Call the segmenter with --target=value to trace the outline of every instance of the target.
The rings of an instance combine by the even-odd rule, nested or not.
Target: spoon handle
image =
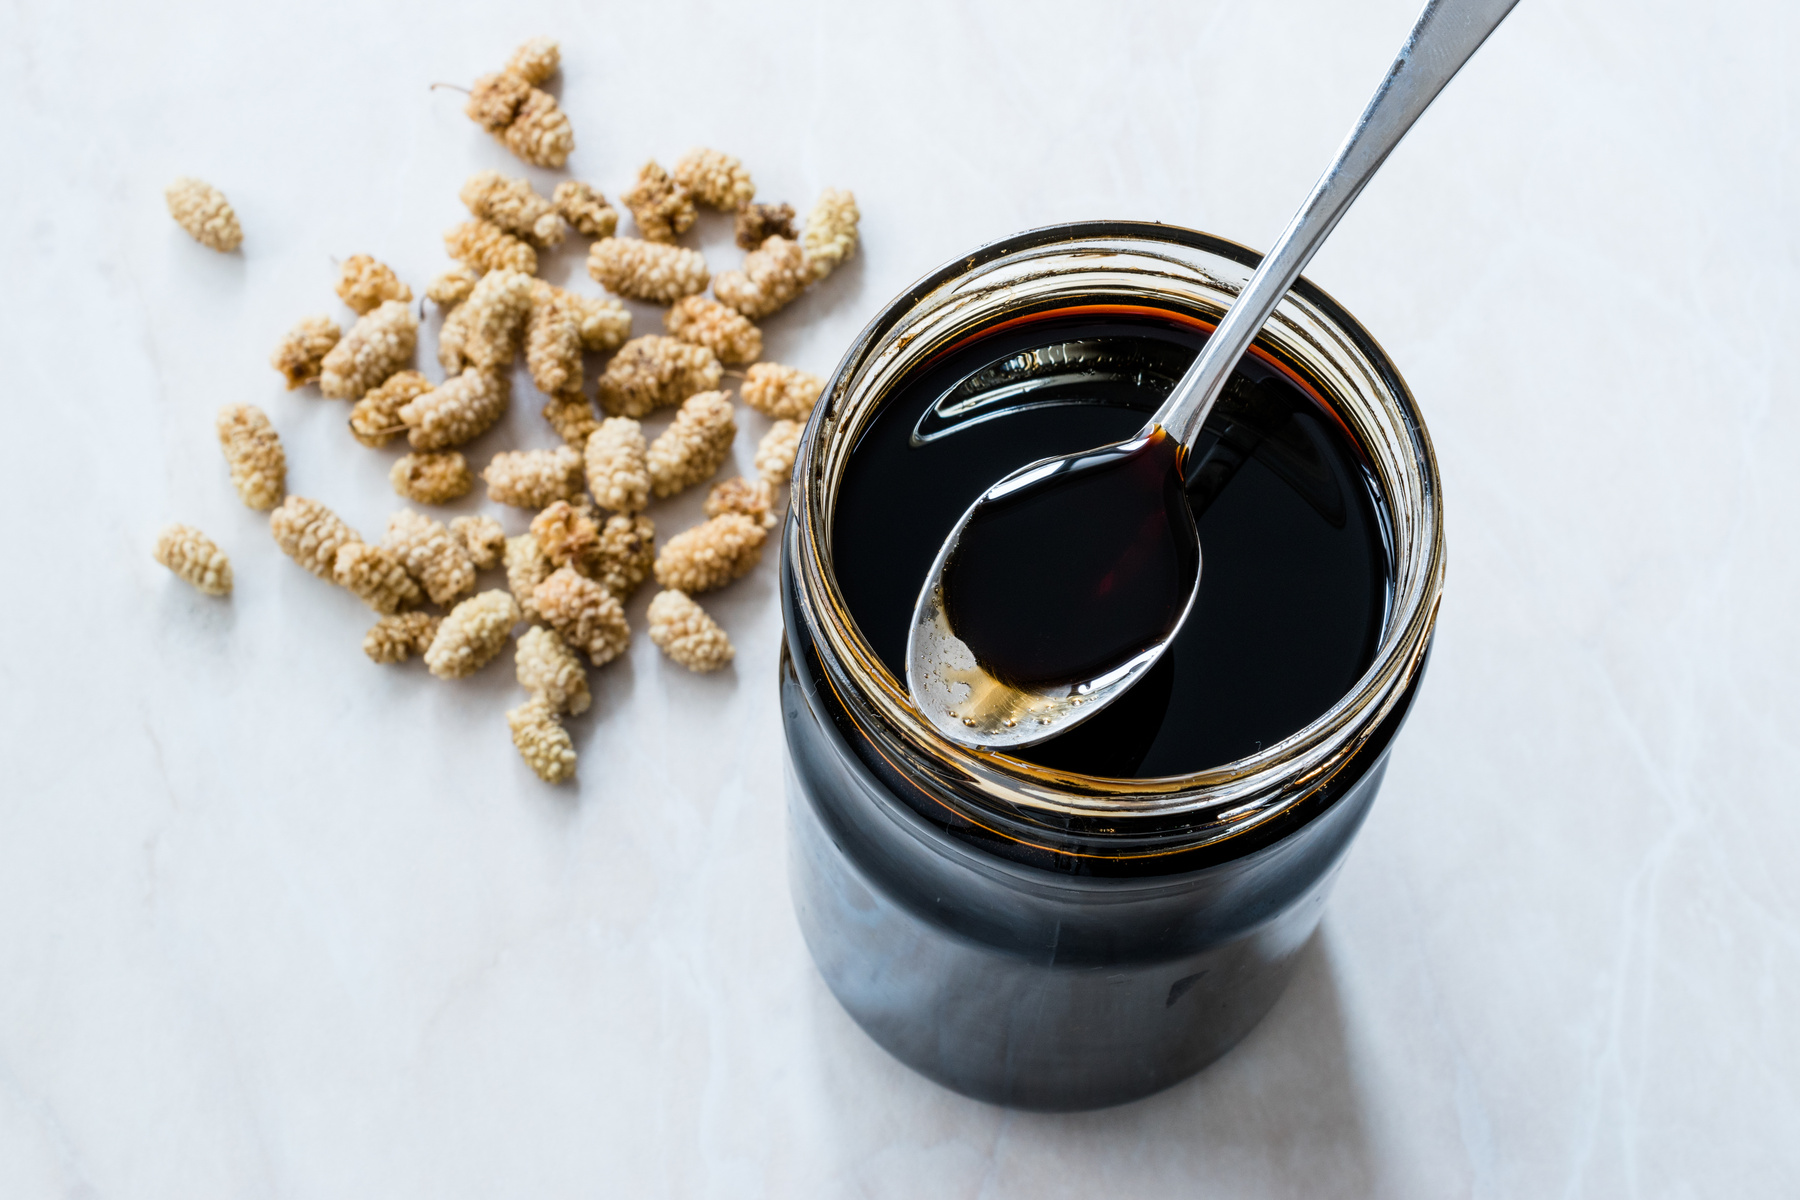
[[[1375,172],[1423,112],[1508,13],[1518,0],[1428,0],[1409,36],[1363,113],[1273,249],[1266,255],[1197,358],[1145,428],[1160,425],[1183,445],[1192,446],[1233,368],[1271,313]]]

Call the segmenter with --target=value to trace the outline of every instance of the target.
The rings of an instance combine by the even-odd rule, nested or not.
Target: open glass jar
[[[923,279],[874,318],[839,366],[807,428],[796,465],[781,570],[786,639],[780,679],[790,756],[790,871],[797,912],[814,959],[839,1001],[880,1044],[922,1073],[978,1099],[1034,1109],[1082,1109],[1123,1102],[1162,1089],[1199,1069],[1240,1040],[1281,994],[1297,952],[1316,925],[1333,876],[1379,787],[1391,742],[1417,693],[1445,576],[1437,470],[1427,434],[1401,377],[1367,332],[1325,294],[1301,279],[1260,334],[1255,353],[1300,383],[1354,441],[1375,495],[1388,582],[1372,661],[1352,688],[1298,731],[1245,757],[1191,774],[1140,779],[1091,776],[959,747],[938,735],[852,618],[833,568],[837,494],[853,449],[903,378],[975,335],[1037,313],[1117,306],[1158,310],[1210,327],[1260,261],[1255,252],[1208,235],[1155,223],[1101,222],[1043,228],[988,245]]]

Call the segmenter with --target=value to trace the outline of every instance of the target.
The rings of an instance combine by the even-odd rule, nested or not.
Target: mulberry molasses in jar
[[[1032,1109],[1086,1109],[1135,1100],[1187,1077],[1240,1041],[1278,998],[1378,787],[1424,669],[1445,573],[1437,469],[1423,422],[1395,367],[1348,313],[1304,279],[1289,292],[1239,367],[1187,459],[1187,495],[1200,531],[1204,568],[1194,611],[1159,666],[1110,708],[1063,736],[1010,754],[970,751],[943,739],[913,706],[904,683],[905,638],[914,601],[941,540],[980,491],[1024,463],[1130,437],[1167,395],[1260,259],[1254,252],[1208,235],[1164,225],[1111,222],[1048,227],[989,245],[925,278],[871,321],[830,382],[802,440],[782,543],[783,715],[790,752],[790,878],[797,915],[817,967],[844,1008],[883,1047],[923,1074],[979,1100]],[[1055,530],[1044,530],[1040,552],[1055,553]]]

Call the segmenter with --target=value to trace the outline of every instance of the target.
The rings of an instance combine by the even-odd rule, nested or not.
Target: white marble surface
[[[344,436],[342,406],[282,390],[265,357],[293,318],[334,307],[330,256],[372,251],[420,286],[438,267],[460,180],[477,167],[517,167],[431,80],[468,81],[529,33],[561,36],[578,174],[614,193],[641,159],[709,141],[746,157],[767,195],[803,203],[829,183],[857,189],[867,252],[768,327],[771,356],[823,370],[886,297],[951,254],[1023,227],[1087,215],[1167,218],[1267,246],[1323,163],[1413,17],[1413,0],[1265,4],[808,6],[59,4],[22,0],[0,12],[0,362],[5,363],[0,482],[10,545],[0,627],[0,1194],[9,1197],[1016,1197],[1060,1194],[1434,1197],[1792,1195],[1800,1188],[1800,920],[1796,466],[1796,9],[1527,0],[1398,152],[1309,272],[1376,332],[1415,387],[1443,459],[1452,577],[1430,679],[1296,985],[1247,1042],[1200,1078],[1140,1104],[1085,1117],[1008,1114],[945,1093],[885,1057],[840,1012],[810,967],[784,893],[773,562],[717,601],[741,653],[732,673],[701,679],[668,668],[646,642],[598,676],[577,789],[540,787],[514,758],[500,714],[518,695],[503,664],[460,687],[362,659],[360,605],[288,564],[224,481],[210,415],[227,400],[266,405],[289,445],[292,485],[375,531],[391,508],[386,462]],[[238,592],[223,604],[184,589],[150,560],[154,530],[174,518],[210,529],[235,557]],[[192,243],[164,215],[160,188],[181,172],[216,181],[243,217],[244,252],[223,258]],[[475,451],[551,442],[526,391],[506,424]],[[559,255],[547,273],[581,279],[576,255]]]

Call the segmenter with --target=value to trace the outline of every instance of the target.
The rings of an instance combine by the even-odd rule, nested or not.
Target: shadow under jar
[[[1302,279],[1281,303],[1190,452],[1186,477],[1205,556],[1200,594],[1189,622],[1159,667],[1109,710],[1060,738],[1009,755],[969,751],[942,738],[913,706],[904,683],[904,644],[914,598],[940,542],[978,492],[1023,463],[1131,436],[1173,386],[1260,259],[1252,250],[1204,234],[1154,223],[1106,222],[1047,227],[989,245],[925,278],[872,320],[834,375],[801,443],[783,546],[783,715],[790,752],[790,877],[798,918],[816,964],[841,1004],[880,1045],[923,1074],[979,1100],[1026,1108],[1070,1111],[1131,1101],[1184,1079],[1240,1041],[1277,999],[1377,788],[1424,669],[1445,573],[1436,461],[1410,393],[1375,341],[1329,297]]]

